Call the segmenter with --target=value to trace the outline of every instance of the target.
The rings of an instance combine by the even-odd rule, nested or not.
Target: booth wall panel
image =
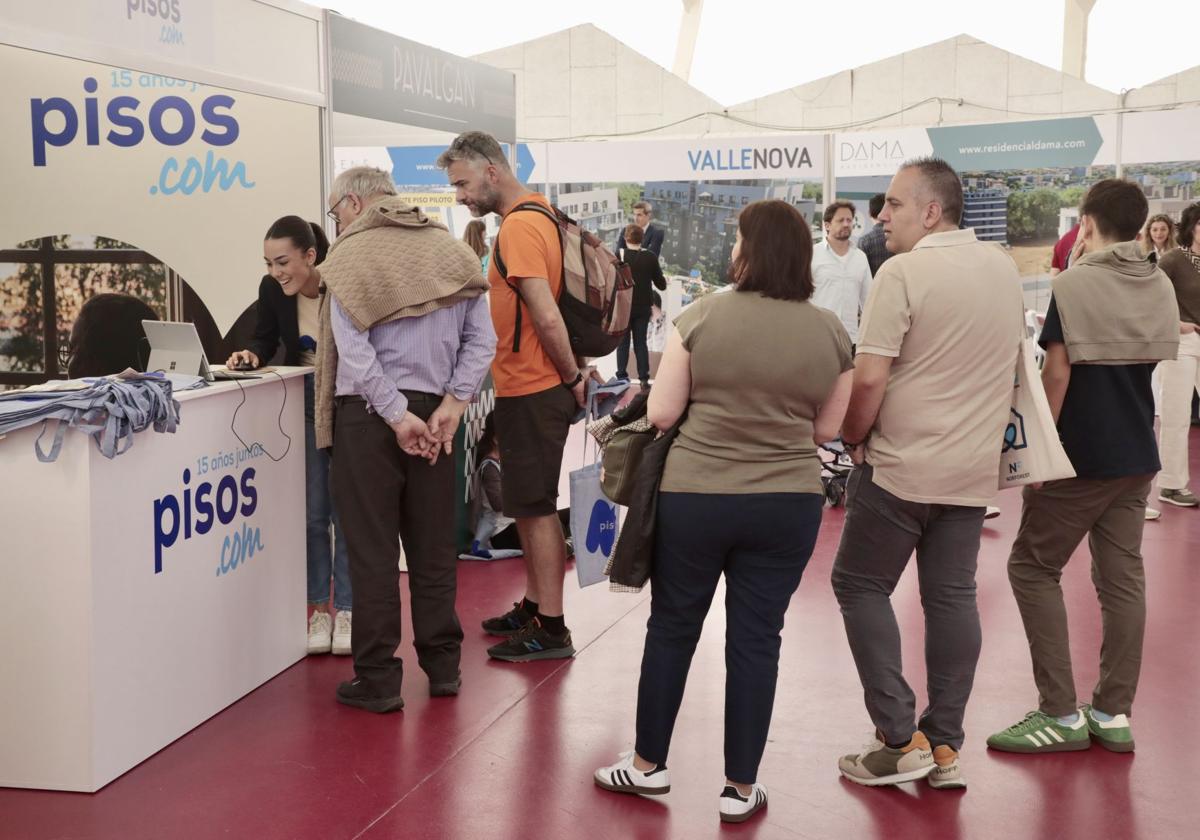
[[[92,575],[89,546],[88,460],[83,450],[92,445],[89,438],[69,429],[56,464],[38,464],[33,444],[41,431],[40,425],[11,432],[0,443],[0,574],[0,592],[5,593],[5,606],[0,612],[0,636],[6,643],[0,662],[0,681],[4,694],[4,714],[0,715],[0,786],[29,781],[35,785],[55,789],[89,789],[91,722],[86,710],[92,689],[88,663],[92,612],[90,594]]]

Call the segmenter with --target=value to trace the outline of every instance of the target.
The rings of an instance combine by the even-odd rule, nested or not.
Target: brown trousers
[[[339,398],[337,402],[331,475],[333,497],[347,545],[351,583],[355,593],[352,640],[355,673],[380,696],[400,695],[403,672],[402,661],[396,654],[402,627],[398,563],[401,538],[407,560],[414,640],[420,666],[433,682],[451,682],[458,678],[463,633],[455,610],[457,561],[454,525],[454,457],[443,454],[433,467],[422,458],[407,455],[400,449],[392,429],[359,398]],[[440,397],[406,391],[409,411],[426,421],[441,401]]]
[[[1008,562],[1009,577],[1028,638],[1041,712],[1055,717],[1072,714],[1078,707],[1069,647],[1067,616],[1060,581],[1065,564],[1086,534],[1092,559],[1092,578],[1101,606],[1102,636],[1099,679],[1093,693],[1092,706],[1108,714],[1130,714],[1139,677],[1146,615],[1144,572],[1141,551],[1145,507],[1152,474],[1105,480],[1071,479],[1046,483],[1041,489],[1024,488],[1020,528]]]

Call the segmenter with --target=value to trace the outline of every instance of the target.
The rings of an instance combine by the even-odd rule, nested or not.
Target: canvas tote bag
[[[1002,444],[998,481],[1000,490],[1031,484],[1075,477],[1076,473],[1061,443],[1036,364],[1033,338],[1022,336],[1016,365],[1011,406]]]

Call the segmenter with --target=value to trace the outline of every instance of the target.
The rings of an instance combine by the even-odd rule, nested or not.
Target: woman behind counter
[[[330,244],[320,226],[293,215],[280,218],[267,231],[264,243],[264,258],[269,272],[259,283],[256,327],[248,349],[234,352],[227,361],[230,368],[258,368],[270,360],[282,342],[285,365],[315,366],[318,329],[320,275],[316,268],[323,260]],[[308,603],[313,607],[308,630],[308,654],[327,653],[346,655],[351,654],[352,592],[348,568],[348,554],[332,504],[329,481],[329,453],[315,447],[314,408],[314,374],[305,375],[305,436]],[[329,613],[331,576],[336,620]],[[332,522],[334,537],[331,545],[330,526]]]

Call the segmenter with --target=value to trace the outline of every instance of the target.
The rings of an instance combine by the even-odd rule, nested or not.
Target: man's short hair
[[[878,218],[882,210],[885,203],[886,197],[885,193],[879,193],[871,197],[869,204],[869,213],[872,218]]]
[[[500,144],[492,135],[481,131],[467,131],[457,136],[445,151],[440,154],[436,161],[437,168],[446,169],[453,163],[459,161],[468,161],[486,163],[506,170],[510,169],[508,161]]]
[[[945,161],[939,158],[930,156],[913,159],[904,163],[900,169],[916,169],[921,177],[923,189],[928,193],[928,197],[937,202],[941,208],[943,217],[946,221],[956,225],[961,224],[963,208],[963,192],[961,180],[955,170]]]
[[[639,209],[645,212],[647,216],[651,216],[653,213],[653,207],[651,203],[644,200],[633,203],[633,209],[635,210]]]
[[[846,200],[836,200],[825,207],[823,215],[823,220],[825,224],[831,223],[839,209],[846,209],[850,211],[852,219],[857,214],[857,209],[855,204]]]
[[[636,224],[629,224],[624,231],[624,239],[627,244],[636,245],[641,245],[644,238],[644,231]]]
[[[1099,181],[1088,190],[1080,209],[1081,214],[1089,217],[1095,225],[1101,237],[1108,240],[1125,242],[1135,239],[1148,215],[1148,202],[1140,186],[1128,180],[1111,178]]]
[[[397,195],[391,173],[375,167],[367,166],[359,166],[345,170],[336,177],[331,188],[331,199],[338,200],[348,194],[354,194],[364,199],[377,195]]]

